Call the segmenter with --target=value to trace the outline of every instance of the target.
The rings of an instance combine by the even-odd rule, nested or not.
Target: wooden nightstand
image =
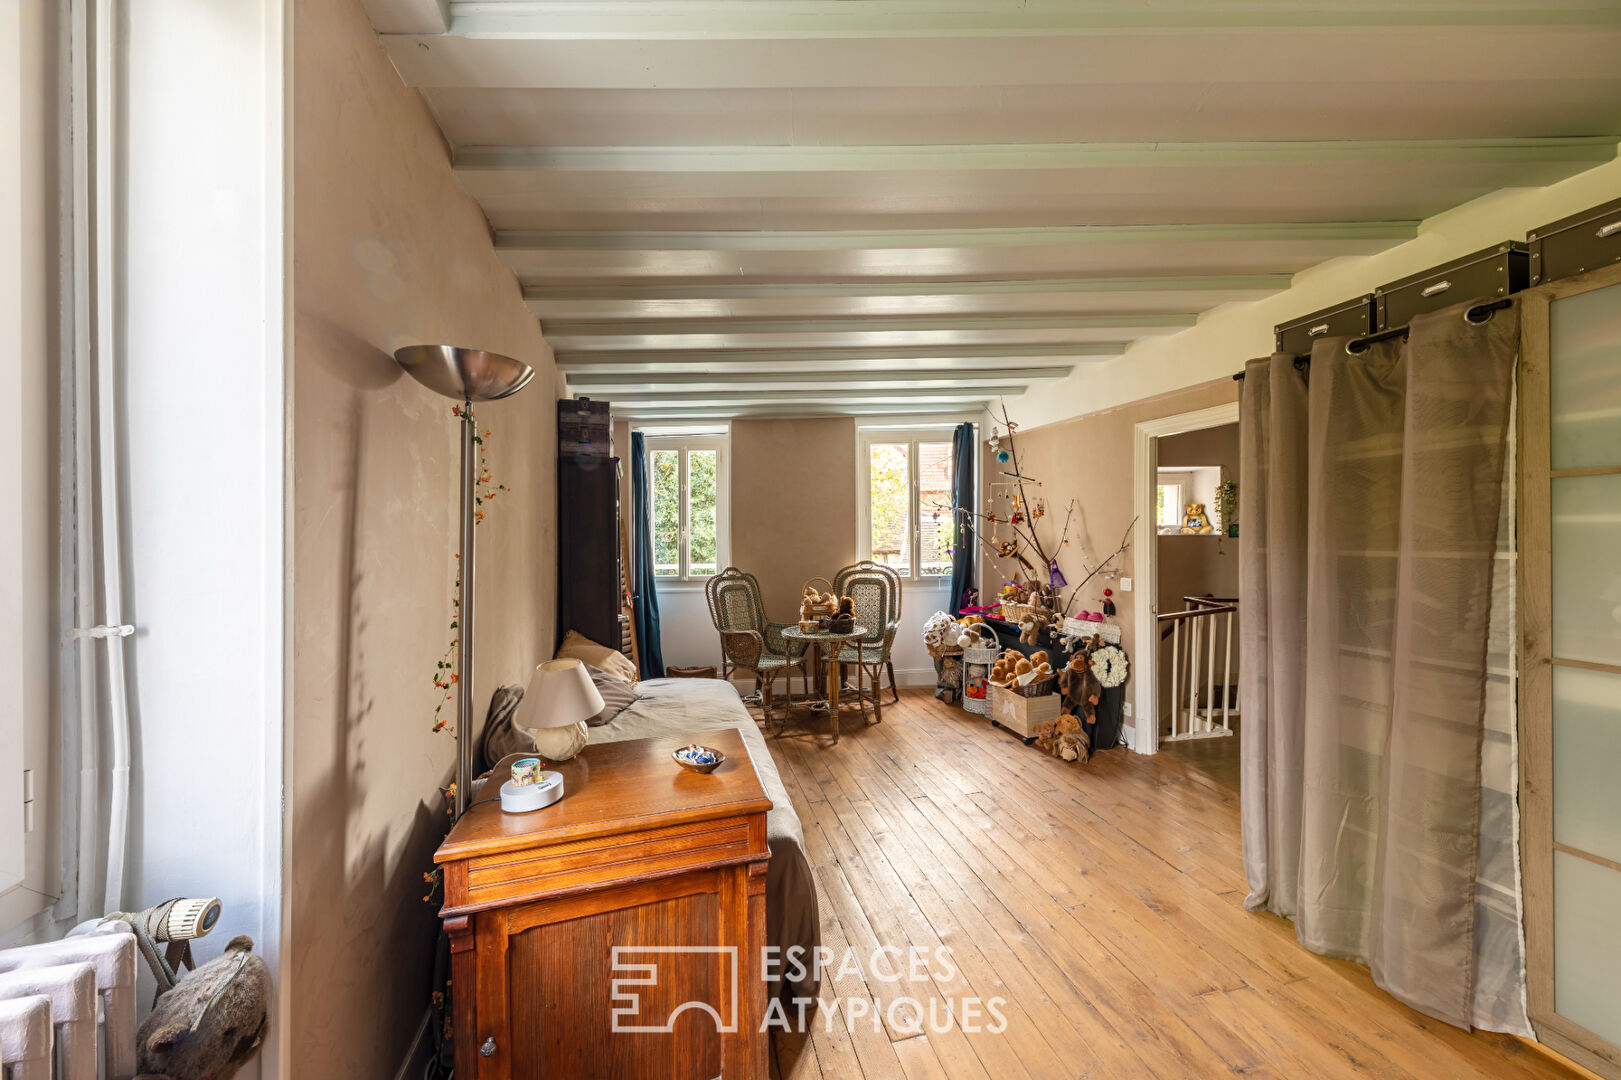
[[[456,1075],[481,1080],[603,1077],[672,1080],[766,1077],[765,984],[760,968],[765,940],[766,798],[738,731],[726,729],[679,739],[649,739],[593,745],[554,769],[564,774],[566,795],[558,804],[527,814],[504,814],[495,801],[476,804],[459,821],[435,854],[444,871],[445,907],[440,911],[451,940]],[[728,760],[711,775],[692,774],[676,765],[670,752],[689,740],[720,749]],[[489,784],[509,778],[512,756],[495,766]]]

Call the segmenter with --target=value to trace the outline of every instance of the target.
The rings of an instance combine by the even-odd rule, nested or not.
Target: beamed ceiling
[[[1337,256],[1370,254],[1412,237],[1421,219],[1495,189],[1548,184],[1611,159],[1621,136],[1621,6],[1611,0],[1323,0],[1114,0],[430,0],[366,0],[400,75],[425,95],[452,149],[457,177],[488,215],[499,256],[513,269],[575,392],[611,400],[621,415],[672,420],[754,415],[960,412],[1119,355],[1135,338],[1178,333],[1212,306],[1274,294],[1299,270]]]

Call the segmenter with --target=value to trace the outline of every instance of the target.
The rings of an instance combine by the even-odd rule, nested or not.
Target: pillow
[[[535,743],[531,733],[514,725],[512,720],[525,689],[518,685],[506,685],[498,688],[493,696],[479,746],[480,770],[486,772],[503,758],[512,753],[535,753]]]
[[[622,681],[633,687],[638,680],[638,673],[634,664],[620,652],[594,642],[575,631],[570,630],[556,653],[556,658],[574,658]]]
[[[636,701],[638,696],[635,689],[616,676],[611,675],[589,664],[583,664],[591,677],[594,684],[604,703],[604,709],[595,716],[586,720],[587,725],[593,727],[605,725],[615,718],[619,713]]]

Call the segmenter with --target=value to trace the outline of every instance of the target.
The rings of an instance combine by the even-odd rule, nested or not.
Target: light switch
[[[1118,580],[1121,592],[1128,592],[1132,591],[1132,579],[1129,577],[1123,577]]]

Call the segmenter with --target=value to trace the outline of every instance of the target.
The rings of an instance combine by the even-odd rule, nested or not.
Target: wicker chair
[[[771,622],[766,619],[759,585],[755,575],[729,567],[706,581],[705,591],[713,623],[721,638],[722,654],[721,678],[729,679],[736,670],[754,674],[765,717],[769,720],[772,711],[773,683],[780,673],[783,677],[790,707],[793,701],[791,677],[795,669],[799,670],[804,688],[809,691],[803,644],[791,643],[782,637],[782,631],[796,624]]]
[[[862,676],[870,675],[876,721],[881,721],[880,668],[888,671],[890,689],[895,701],[899,700],[892,659],[892,648],[900,621],[902,592],[900,575],[890,567],[864,560],[840,570],[834,578],[834,590],[837,595],[850,597],[854,602],[857,625],[867,628],[866,635],[840,650],[839,662],[857,665],[859,690]]]

